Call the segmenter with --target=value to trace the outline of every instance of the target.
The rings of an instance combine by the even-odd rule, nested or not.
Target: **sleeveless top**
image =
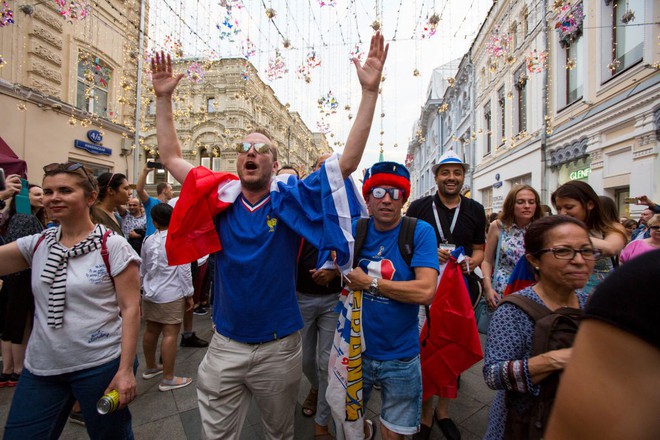
[[[525,254],[524,241],[524,235],[528,226],[520,227],[514,223],[506,229],[500,221],[500,238],[499,260],[497,265],[494,269],[492,284],[495,291],[501,296],[506,288],[510,276],[518,260]]]

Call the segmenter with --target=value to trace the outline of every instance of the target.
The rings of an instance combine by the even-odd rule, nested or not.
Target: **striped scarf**
[[[60,227],[47,229],[44,233],[44,239],[48,248],[48,257],[40,279],[49,285],[47,325],[52,328],[61,328],[63,324],[63,316],[65,301],[68,259],[89,253],[102,248],[102,237],[106,230],[104,226],[100,225],[96,225],[90,235],[70,249],[68,249],[60,244],[57,238],[60,231]]]

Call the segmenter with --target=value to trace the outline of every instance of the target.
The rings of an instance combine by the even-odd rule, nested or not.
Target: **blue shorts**
[[[364,389],[364,401],[365,407],[374,384],[381,384],[381,409],[380,420],[390,431],[404,435],[411,435],[419,431],[422,402],[422,389],[421,366],[419,356],[397,360],[379,361],[362,356],[363,381]]]

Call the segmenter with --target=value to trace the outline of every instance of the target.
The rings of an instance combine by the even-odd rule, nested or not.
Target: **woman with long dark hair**
[[[626,243],[626,234],[616,227],[604,214],[601,201],[590,185],[580,181],[570,181],[560,186],[551,196],[552,202],[559,214],[570,216],[584,222],[588,227],[591,239],[595,248],[599,249],[600,255],[596,262],[593,274],[584,289],[589,295],[595,288],[614,268],[613,257],[617,257]]]
[[[112,230],[119,235],[124,236],[121,228],[121,222],[115,214],[116,209],[123,205],[127,205],[131,195],[131,189],[125,174],[108,172],[97,176],[99,191],[97,201],[93,207],[91,213],[91,218],[95,223],[103,225]]]

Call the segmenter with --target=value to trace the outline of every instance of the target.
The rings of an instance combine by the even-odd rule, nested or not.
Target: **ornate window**
[[[526,86],[528,78],[525,64],[519,68],[514,75],[514,87],[516,91],[515,95],[516,99],[516,104],[517,116],[516,120],[517,124],[517,132],[520,133],[527,130],[527,91]]]
[[[499,122],[498,133],[501,137],[499,147],[501,147],[505,144],[506,140],[506,127],[505,123],[506,119],[506,101],[504,87],[503,85],[498,91],[498,98],[499,118]]]
[[[645,0],[629,0],[625,1],[617,1],[613,2],[612,45],[612,58],[608,67],[613,76],[637,63],[643,59],[644,31],[638,26],[633,26],[638,23],[644,23],[645,19],[644,13],[645,5]]]
[[[108,93],[109,87],[112,77],[112,71],[105,62],[94,56],[82,50],[78,55],[77,76],[77,90],[76,107],[83,110],[97,115],[103,117],[107,117],[108,111]]]
[[[491,105],[490,101],[484,106],[484,126],[485,144],[484,157],[490,154],[492,150],[492,136]]]

